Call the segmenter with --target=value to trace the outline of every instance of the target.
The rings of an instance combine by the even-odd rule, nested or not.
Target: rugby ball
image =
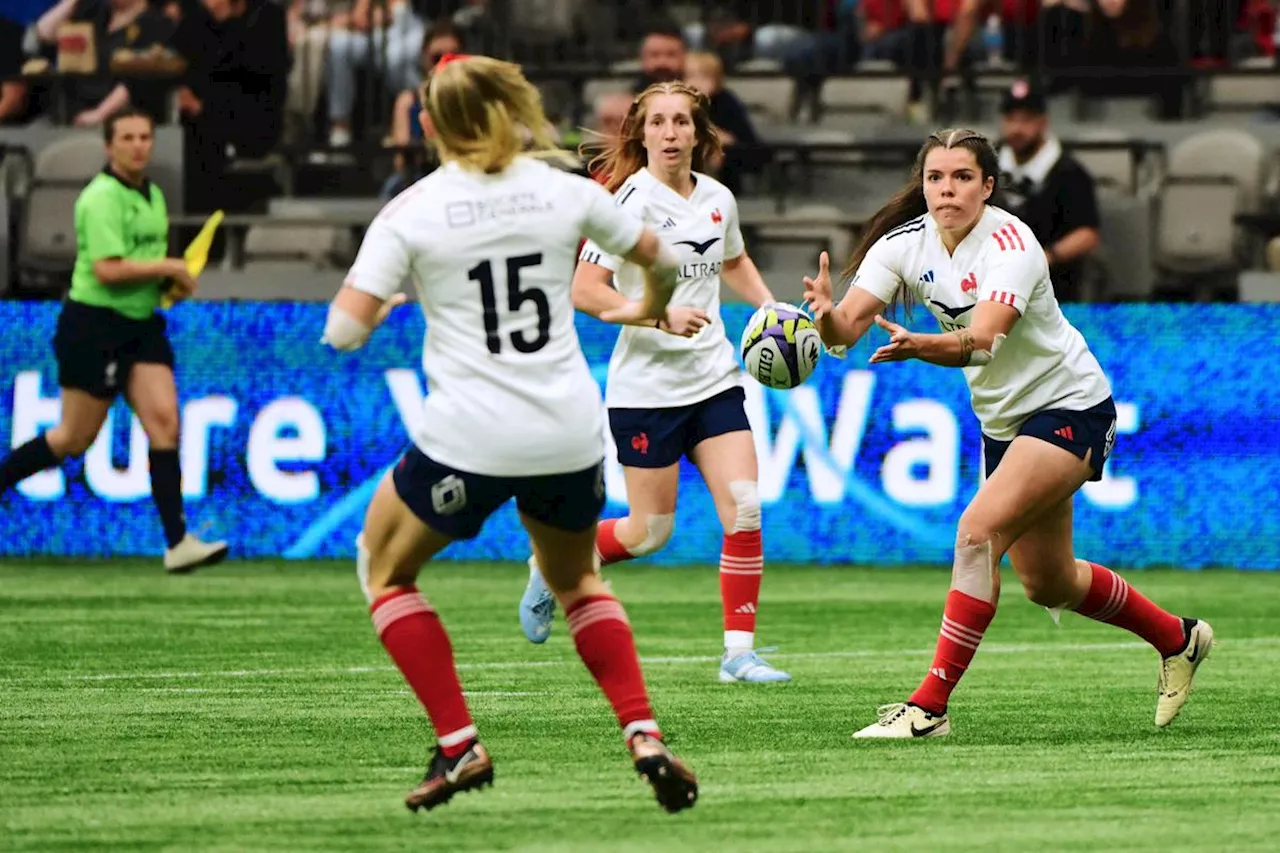
[[[808,379],[818,362],[823,348],[820,336],[809,314],[797,307],[783,303],[770,303],[757,310],[749,320],[742,336],[740,347],[741,358],[748,374],[764,386],[776,389],[789,389],[797,387]]]

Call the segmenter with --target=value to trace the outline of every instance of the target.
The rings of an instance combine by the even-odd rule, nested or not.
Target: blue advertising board
[[[170,313],[183,417],[181,456],[188,515],[194,532],[230,539],[237,557],[349,558],[374,484],[402,451],[426,390],[419,366],[424,325],[420,312],[401,308],[358,354],[340,355],[317,344],[326,306],[319,304],[209,302],[184,304]],[[1111,377],[1119,413],[1117,446],[1104,480],[1086,485],[1076,500],[1076,544],[1079,555],[1117,566],[1280,568],[1280,405],[1276,401],[1275,329],[1280,328],[1280,306],[1210,305],[1082,305],[1066,309]],[[891,565],[950,561],[955,522],[979,483],[980,435],[960,372],[916,362],[870,366],[866,360],[884,335],[876,330],[844,360],[825,357],[808,383],[790,392],[770,391],[747,380],[748,406],[760,460],[766,554],[771,561]],[[31,478],[0,499],[0,556],[156,554],[163,546],[159,521],[151,504],[145,434],[123,403],[117,403],[101,436],[83,459]],[[16,447],[57,421],[59,405],[51,343],[59,305],[0,301],[0,436]],[[693,469],[686,469],[672,544],[653,559],[668,563],[714,562],[720,535],[712,503]],[[451,546],[446,556],[473,559],[523,559],[528,545],[511,507],[493,516],[480,539]],[[617,329],[580,316],[578,328],[589,360],[601,381]],[[625,511],[622,471],[610,457],[606,480],[610,515]],[[725,308],[726,331],[735,342],[750,312],[742,305]]]

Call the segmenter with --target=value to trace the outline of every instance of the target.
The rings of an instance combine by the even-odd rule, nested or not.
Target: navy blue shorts
[[[460,471],[436,462],[424,454],[415,446],[410,446],[393,471],[393,481],[399,498],[428,526],[453,539],[471,539],[477,536],[488,517],[513,497],[521,512],[551,527],[571,532],[585,531],[596,523],[605,504],[603,461],[587,469],[571,473],[524,477],[495,477]]]
[[[1082,459],[1092,450],[1090,460],[1094,473],[1090,481],[1101,481],[1105,464],[1113,449],[1116,435],[1116,410],[1111,397],[1084,411],[1057,409],[1041,411],[1027,418],[1017,434],[1035,437],[1065,449]],[[991,477],[1012,441],[997,441],[983,434],[983,439],[986,477]]]
[[[712,437],[741,430],[750,431],[750,425],[745,412],[745,394],[742,388],[734,387],[693,405],[667,408],[609,408],[610,427],[617,449],[618,461],[625,467],[648,468],[663,468],[677,463],[699,443]]]

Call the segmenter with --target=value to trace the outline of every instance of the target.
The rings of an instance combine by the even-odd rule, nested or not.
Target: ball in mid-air
[[[822,353],[821,338],[810,316],[800,308],[782,303],[772,303],[759,308],[749,320],[743,334],[740,347],[741,357],[749,375],[767,387],[778,389],[791,389],[803,383],[812,373]]]

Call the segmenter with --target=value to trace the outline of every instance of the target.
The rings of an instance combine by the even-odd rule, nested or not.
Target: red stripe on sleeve
[[[1009,235],[1011,239],[1011,245],[1014,240],[1016,240],[1019,250],[1026,251],[1026,247],[1021,237],[1019,232],[1013,224],[1009,222],[1006,226]]]

